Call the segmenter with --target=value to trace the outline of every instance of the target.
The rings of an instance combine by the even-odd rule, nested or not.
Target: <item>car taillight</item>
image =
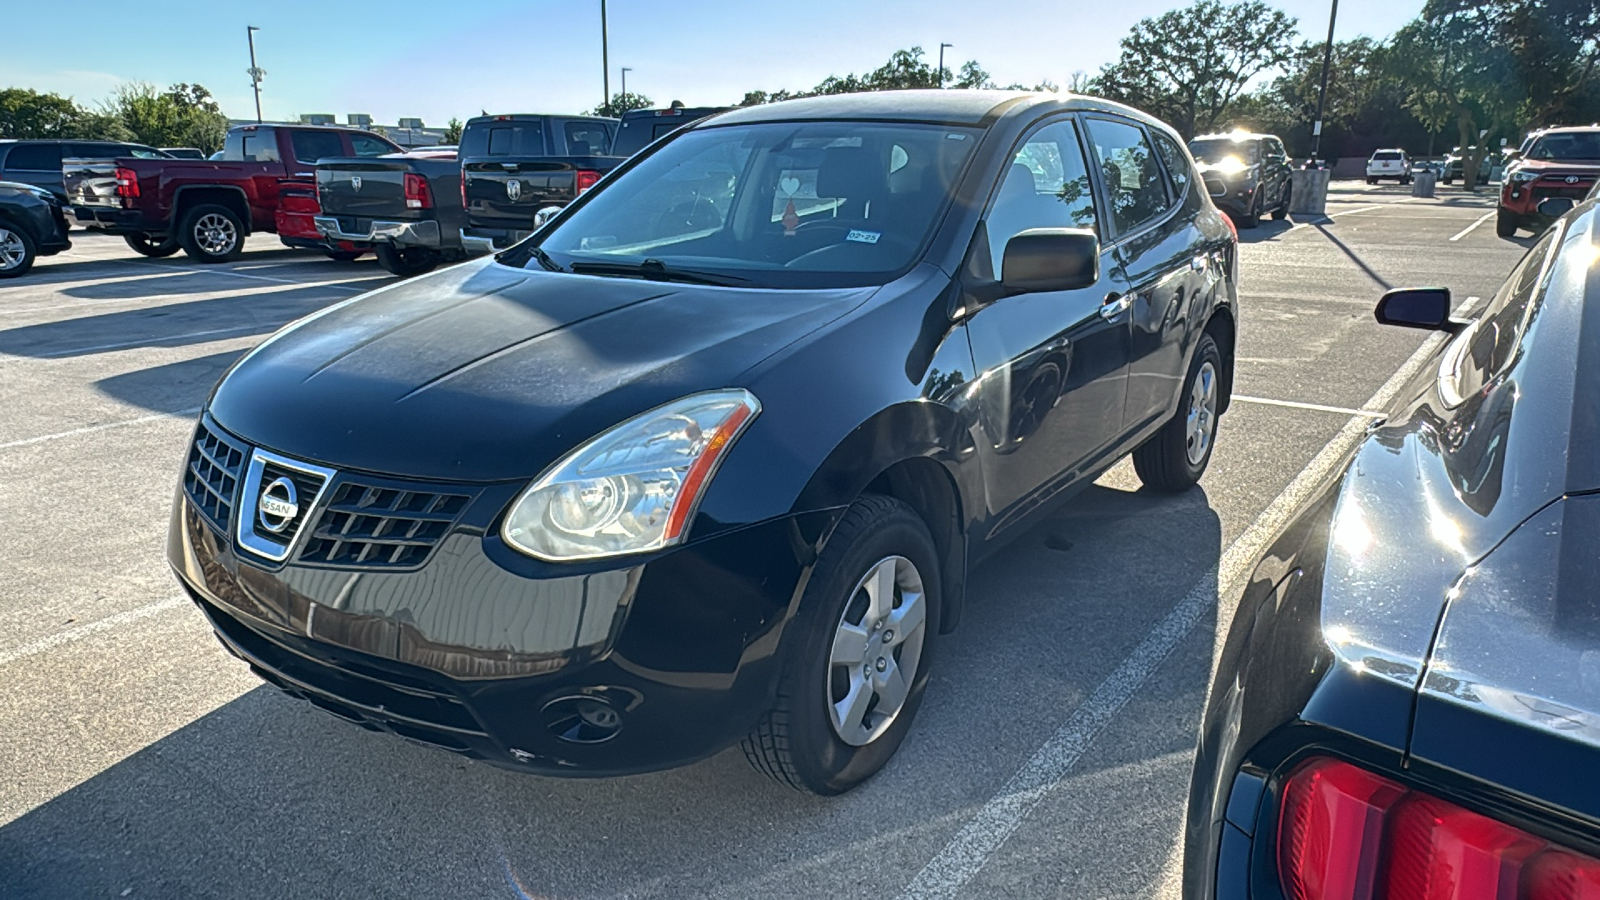
[[[576,183],[577,193],[581,194],[591,188],[600,180],[601,175],[600,171],[580,169],[576,171]]]
[[[1540,837],[1337,760],[1318,759],[1300,767],[1285,785],[1278,831],[1278,865],[1285,896],[1293,900],[1600,900],[1600,860],[1558,847]]]
[[[140,192],[137,175],[131,168],[117,167],[114,172],[115,184],[115,196],[122,198],[140,198]]]
[[[406,207],[410,209],[431,209],[433,205],[430,188],[425,178],[419,174],[411,173],[405,173],[403,177],[404,198]]]
[[[463,209],[469,209],[467,194],[467,177],[465,171],[463,171],[459,180],[461,201]]]

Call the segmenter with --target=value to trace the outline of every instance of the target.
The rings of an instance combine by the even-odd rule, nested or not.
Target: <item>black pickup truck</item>
[[[393,274],[406,278],[466,256],[460,234],[467,221],[461,198],[461,167],[455,151],[434,151],[424,148],[407,153],[364,158],[323,159],[316,167],[316,188],[321,211],[314,221],[317,232],[327,240],[371,245],[381,266]]]
[[[559,209],[590,188],[623,160],[610,154],[618,123],[617,119],[530,114],[478,116],[467,121],[460,141],[461,193],[468,222],[462,238],[468,249],[501,249],[533,232],[542,211]]]
[[[612,154],[621,157],[630,157],[642,150],[657,139],[700,119],[728,110],[732,107],[705,107],[689,108],[676,103],[668,108],[631,110],[623,114],[611,150]]]

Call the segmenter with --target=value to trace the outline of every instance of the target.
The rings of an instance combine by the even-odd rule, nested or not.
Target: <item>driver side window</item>
[[[1069,119],[1055,122],[1042,127],[1027,139],[1004,175],[986,220],[992,276],[1000,278],[1005,245],[1009,239],[1022,231],[1033,228],[1084,228],[1099,231],[1092,189],[1075,122]]]

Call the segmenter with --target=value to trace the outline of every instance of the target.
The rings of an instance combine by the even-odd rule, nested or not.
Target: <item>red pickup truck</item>
[[[78,225],[124,236],[131,249],[147,256],[168,256],[180,249],[199,262],[219,262],[237,258],[249,233],[278,233],[286,245],[320,248],[335,258],[349,258],[366,248],[330,244],[315,231],[315,162],[324,157],[368,157],[401,152],[396,145],[377,135],[351,128],[286,125],[245,125],[229,130],[221,160],[113,158],[63,160],[63,178],[72,220]]]

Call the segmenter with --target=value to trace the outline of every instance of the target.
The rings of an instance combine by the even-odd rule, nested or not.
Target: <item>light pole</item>
[[[1314,165],[1318,157],[1323,124],[1324,105],[1330,67],[1338,0],[1332,0],[1328,36],[1324,55],[1316,116],[1313,126],[1311,161]]]
[[[603,87],[604,97],[604,105],[609,106],[611,102],[611,96],[609,92],[609,74],[607,29],[606,0],[600,0],[602,44]]]
[[[940,43],[939,47],[938,64],[938,70],[939,86],[942,90],[945,85],[944,52],[946,48],[953,48],[954,45],[949,43]]]
[[[253,40],[253,33],[260,29],[255,26],[247,26],[247,41],[249,46],[250,60],[250,68],[246,71],[251,77],[254,94],[257,119],[259,124],[262,120],[259,85],[266,72],[257,66],[256,61]]]
[[[632,71],[631,67],[621,67],[621,96],[625,97],[627,96],[626,83],[626,77],[628,72]]]

